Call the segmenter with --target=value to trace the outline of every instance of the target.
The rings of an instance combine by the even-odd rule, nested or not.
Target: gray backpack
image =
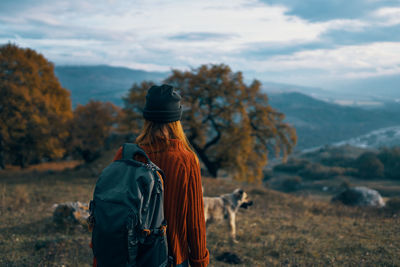
[[[163,184],[157,172],[161,174],[164,181],[164,174],[148,157],[138,145],[126,143],[123,147],[122,159],[113,162],[103,170],[96,184],[92,201],[90,203],[90,214],[89,223],[93,225],[92,238],[93,251],[98,267],[111,266],[115,267],[122,266],[168,266],[168,251],[166,235],[166,224],[163,211]],[[134,156],[138,154],[144,156],[148,163],[144,163],[134,160]]]

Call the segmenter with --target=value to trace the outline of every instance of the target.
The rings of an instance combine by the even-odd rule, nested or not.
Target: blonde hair
[[[160,149],[166,145],[170,145],[169,139],[173,138],[180,140],[183,144],[186,150],[192,153],[195,157],[197,163],[199,163],[198,157],[194,151],[191,147],[189,142],[184,132],[181,122],[177,121],[169,123],[157,123],[149,120],[145,120],[144,125],[141,132],[135,141],[139,145],[147,145],[151,147],[153,151]]]

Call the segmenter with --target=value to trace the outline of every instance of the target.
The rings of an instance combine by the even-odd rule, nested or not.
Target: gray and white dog
[[[240,208],[246,208],[252,205],[253,201],[249,199],[248,194],[241,189],[237,188],[231,193],[222,195],[218,197],[203,197],[204,203],[204,209],[206,225],[214,221],[225,221],[227,222],[231,232],[231,237],[233,242],[237,243],[236,236],[236,214]]]

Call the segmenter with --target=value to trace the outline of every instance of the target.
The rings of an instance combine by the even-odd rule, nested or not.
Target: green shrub
[[[321,161],[320,161],[323,165],[330,166],[350,167],[351,167],[354,161],[354,159],[348,157],[338,156],[332,156],[330,157],[321,159]]]
[[[300,189],[302,181],[301,177],[297,176],[292,176],[294,177],[289,177],[284,179],[282,182],[281,186],[284,191],[291,192],[296,191],[299,189]]]
[[[384,166],[384,173],[385,177],[393,179],[397,179],[400,180],[400,147],[395,147],[393,148],[385,148],[381,150],[377,157],[378,157],[383,164]]]
[[[311,164],[312,163],[307,160],[301,159],[290,159],[287,163],[281,164],[276,165],[273,169],[274,171],[279,172],[292,173],[296,173],[305,168]]]
[[[344,168],[344,172],[343,175],[348,176],[358,176],[359,172],[358,169],[349,167],[348,168]]]
[[[336,178],[339,184],[339,189],[347,189],[351,187],[352,185],[348,178],[349,177],[343,176],[339,176]]]
[[[384,165],[379,159],[377,154],[372,152],[365,152],[357,158],[355,162],[355,166],[358,170],[358,176],[361,178],[369,179],[374,178],[383,178],[384,176]]]
[[[318,163],[312,163],[307,166],[302,170],[298,172],[299,173],[297,174],[306,179],[312,180],[331,179],[331,178],[345,174],[345,169],[341,167],[330,167],[324,166]]]
[[[264,174],[263,180],[264,182],[267,181],[273,177],[273,171],[271,170],[267,170],[263,171],[263,176]]]
[[[387,210],[393,212],[391,213],[396,213],[400,212],[400,197],[396,197],[389,199],[386,203],[386,207],[385,207]]]

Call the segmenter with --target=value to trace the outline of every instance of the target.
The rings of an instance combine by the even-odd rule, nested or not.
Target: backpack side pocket
[[[138,218],[136,214],[133,210],[130,210],[130,212],[127,219],[127,227],[128,257],[128,266],[136,266],[138,251],[139,242],[138,233]]]

